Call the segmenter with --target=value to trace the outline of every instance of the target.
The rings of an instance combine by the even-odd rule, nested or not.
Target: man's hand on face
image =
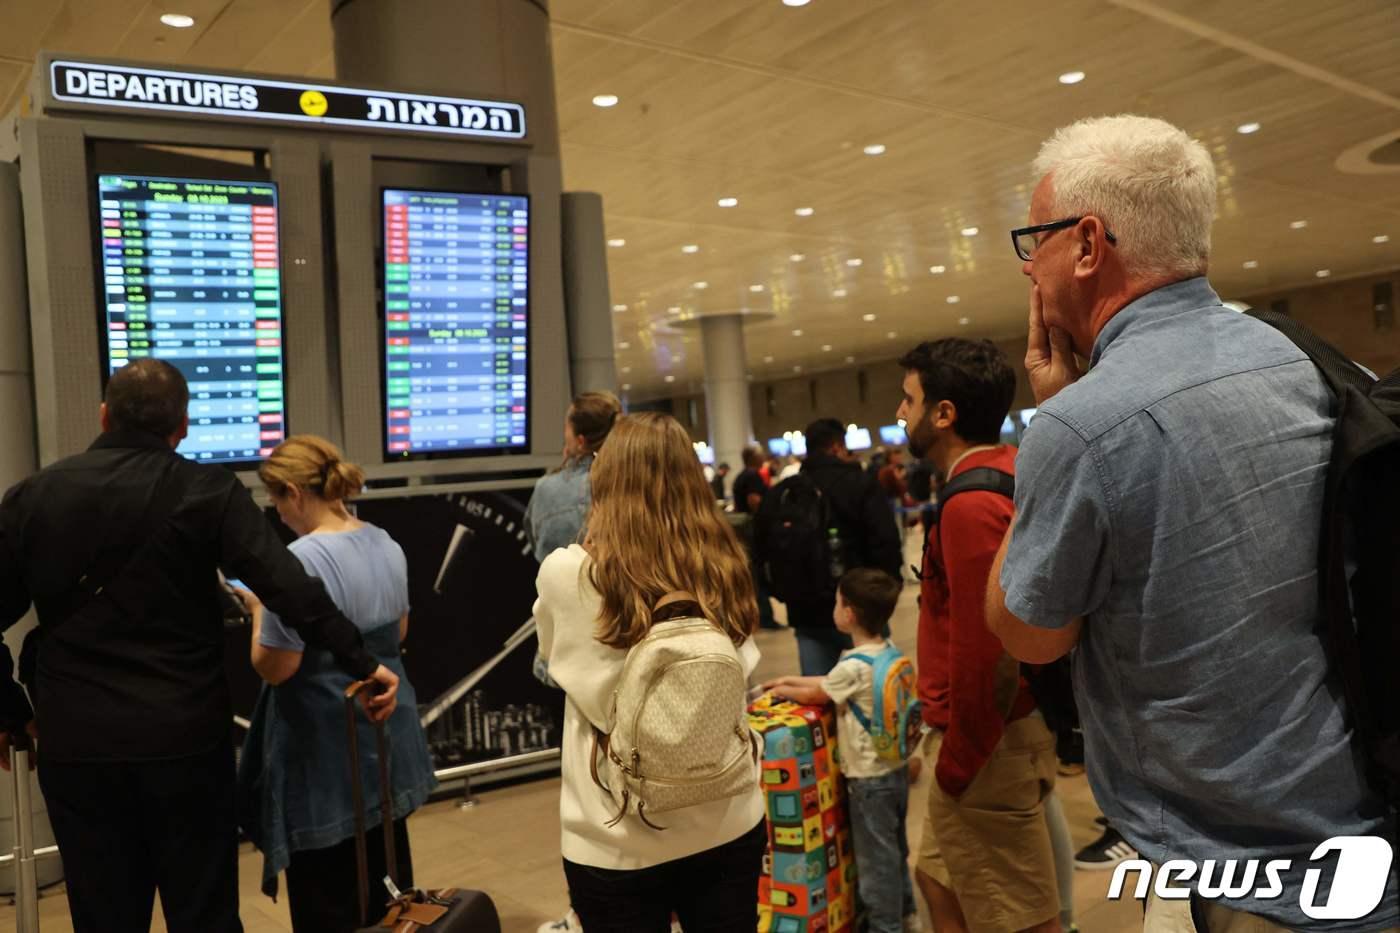
[[[1030,291],[1029,333],[1025,364],[1032,390],[1038,406],[1050,399],[1066,386],[1078,380],[1083,373],[1075,356],[1069,334],[1058,328],[1051,328],[1046,325],[1038,286],[1032,284]]]

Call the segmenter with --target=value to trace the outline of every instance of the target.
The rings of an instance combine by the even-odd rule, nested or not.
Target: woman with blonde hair
[[[348,773],[349,749],[343,697],[352,680],[334,665],[328,652],[311,649],[273,614],[243,592],[253,611],[251,661],[265,683],[253,715],[239,769],[240,805],[243,829],[264,854],[263,891],[275,897],[278,872],[286,870],[290,911],[294,933],[344,933],[360,923],[355,897],[357,865],[354,844],[354,809]],[[328,441],[312,435],[296,435],[279,444],[258,471],[282,521],[300,537],[289,546],[311,575],[321,579],[335,604],[362,631],[367,649],[400,678],[399,706],[386,723],[391,777],[397,883],[402,890],[412,886],[412,865],[406,826],[407,815],[426,801],[435,781],[413,689],[400,660],[399,644],[407,632],[409,608],[406,559],[400,546],[382,529],[357,519],[345,505],[360,492],[366,476]],[[387,873],[380,819],[380,785],[375,742],[368,720],[360,717],[359,764],[363,784],[371,892]]]
[[[673,910],[687,933],[751,928],[766,836],[763,797],[756,779],[738,795],[666,812],[664,830],[654,829],[634,811],[619,818],[615,801],[594,782],[594,730],[608,729],[609,709],[629,651],[645,638],[653,624],[681,618],[705,618],[733,642],[747,676],[757,664],[759,654],[750,637],[759,621],[747,556],[733,529],[718,510],[686,432],[670,415],[642,413],[620,417],[592,470],[592,504],[585,542],[549,554],[540,570],[535,614],[541,646],[551,673],[566,693],[561,792],[562,852],[571,901],[587,933],[667,933]],[[675,603],[677,592],[691,598]]]
[[[560,467],[539,480],[528,503],[525,519],[526,530],[537,560],[541,561],[553,551],[577,541],[587,517],[590,503],[590,472],[595,459],[621,412],[621,405],[616,396],[608,392],[586,392],[575,398],[567,411],[563,429],[564,459]]]

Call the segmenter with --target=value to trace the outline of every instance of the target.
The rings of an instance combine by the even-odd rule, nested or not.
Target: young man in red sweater
[[[1013,931],[1056,933],[1060,930],[1055,865],[1042,805],[1055,784],[1054,742],[1014,661],[986,626],[984,607],[987,576],[1013,514],[1013,500],[999,491],[971,489],[940,498],[940,516],[929,532],[923,560],[918,641],[919,690],[928,733],[923,750],[934,771],[915,874],[939,933],[1007,933]],[[992,342],[952,338],[920,344],[898,361],[905,373],[899,417],[905,420],[911,454],[932,461],[941,490],[968,471],[983,468],[1013,475],[1015,449],[998,443],[1015,391],[1015,373]]]

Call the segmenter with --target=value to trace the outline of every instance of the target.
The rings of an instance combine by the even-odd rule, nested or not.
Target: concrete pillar
[[[742,469],[742,449],[753,440],[743,328],[744,319],[739,314],[700,318],[700,324],[704,356],[705,395],[708,415],[709,443],[715,452],[716,463],[727,462],[732,466],[731,481]]]
[[[564,292],[573,396],[590,391],[618,392],[608,279],[602,197],[590,191],[563,194],[561,208]]]

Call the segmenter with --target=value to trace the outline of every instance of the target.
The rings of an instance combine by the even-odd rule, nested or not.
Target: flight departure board
[[[529,201],[523,196],[395,189],[383,189],[385,460],[493,453],[528,453]]]
[[[190,390],[190,430],[178,452],[198,461],[232,463],[255,461],[269,454],[286,434],[278,238],[277,189],[273,183],[118,175],[99,176],[99,216],[104,304],[105,346],[109,373],[142,356],[166,360],[185,374]]]

